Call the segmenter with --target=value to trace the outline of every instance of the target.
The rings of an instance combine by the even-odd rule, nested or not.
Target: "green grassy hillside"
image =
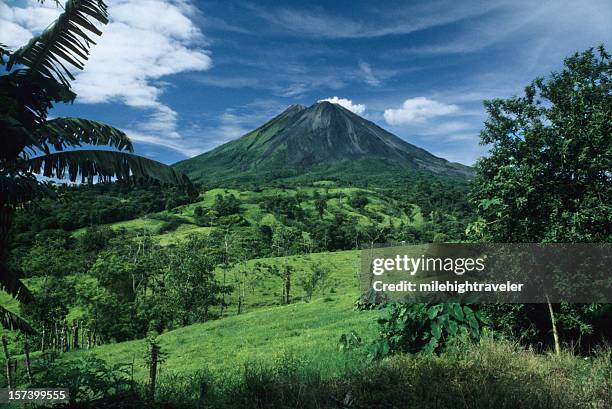
[[[338,342],[341,335],[355,330],[367,340],[373,336],[372,317],[374,313],[354,310],[354,304],[358,297],[358,286],[355,274],[359,259],[358,251],[338,252],[291,256],[286,261],[299,272],[308,262],[323,262],[330,267],[330,276],[325,288],[317,290],[309,302],[299,288],[294,289],[294,304],[280,305],[281,283],[268,277],[257,277],[256,281],[250,283],[245,299],[246,314],[236,315],[236,290],[228,296],[229,305],[223,318],[181,328],[161,334],[158,339],[162,348],[167,354],[163,371],[186,374],[205,369],[221,374],[229,370],[240,370],[244,364],[249,362],[274,360],[285,354],[296,354],[310,361],[319,363],[323,372],[331,376],[339,373],[347,363],[346,356],[338,353]],[[98,346],[89,351],[76,351],[64,354],[62,359],[68,360],[82,356],[92,354],[113,364],[128,364],[141,361],[146,348],[146,339]],[[256,263],[283,264],[285,259],[277,257],[247,261],[249,267]],[[19,305],[3,292],[0,296],[0,302],[17,312]],[[135,375],[140,381],[145,381],[146,369],[143,365],[135,365]],[[41,283],[41,277],[25,281],[36,294]],[[70,319],[80,319],[78,309],[73,309],[69,315]],[[71,277],[72,280],[84,280],[86,277]],[[231,281],[234,271],[229,271],[228,276]],[[219,280],[223,273],[218,271]]]
[[[369,340],[372,336],[372,312],[357,312],[352,307],[357,295],[353,292],[331,296],[319,297],[307,303],[299,302],[287,306],[263,307],[247,313],[189,326],[165,333],[157,337],[162,349],[167,355],[161,371],[186,374],[208,369],[218,376],[228,371],[241,371],[245,363],[273,361],[285,354],[295,355],[312,362],[318,362],[320,371],[329,376],[336,375],[343,370],[347,361],[345,356],[338,351],[338,342],[341,335],[354,330]],[[63,359],[71,359],[88,353],[114,364],[129,364],[134,361],[141,362],[147,347],[146,340],[138,340],[100,346],[90,351],[72,352],[64,355]],[[146,367],[138,364],[135,368],[135,377],[142,382],[146,379]]]
[[[215,223],[208,226],[200,226],[194,214],[196,208],[200,207],[206,210],[213,210],[217,196],[234,195],[240,203],[240,213],[248,225],[254,226],[282,224],[287,222],[279,219],[278,215],[263,208],[262,201],[271,198],[297,198],[300,207],[308,214],[315,215],[316,211],[312,196],[316,191],[326,194],[326,208],[322,219],[330,220],[337,214],[355,218],[358,223],[363,226],[374,224],[382,226],[397,225],[403,223],[419,228],[424,223],[424,217],[418,205],[402,203],[376,191],[358,188],[340,188],[331,183],[331,187],[321,183],[317,186],[294,188],[266,188],[255,191],[226,188],[214,188],[201,193],[196,200],[189,204],[178,206],[169,210],[145,215],[135,219],[100,225],[109,227],[115,230],[123,229],[133,232],[147,232],[163,246],[185,238],[191,234],[208,234]],[[361,193],[367,198],[367,204],[362,208],[354,208],[349,197],[357,192]],[[164,223],[169,220],[176,220],[176,227],[171,231],[163,231]],[[73,236],[77,237],[84,232],[86,228],[80,228],[72,231]]]
[[[176,360],[176,368],[182,367],[194,369],[208,361],[214,368],[226,365],[234,365],[249,357],[255,357],[255,351],[264,356],[280,350],[300,349],[312,354],[328,354],[330,359],[334,355],[340,334],[354,330],[366,334],[369,330],[369,318],[371,314],[354,311],[353,307],[359,293],[356,273],[359,266],[359,251],[340,251],[304,255],[288,256],[287,263],[295,269],[294,281],[298,282],[301,275],[310,263],[323,263],[330,269],[330,274],[323,288],[317,288],[310,301],[299,285],[295,284],[291,295],[294,303],[290,305],[281,305],[282,281],[278,278],[264,275],[247,277],[246,289],[243,304],[243,314],[237,315],[237,293],[235,285],[226,299],[228,306],[224,313],[224,318],[171,331],[160,336],[160,340],[175,356],[168,361],[169,365]],[[95,354],[114,363],[131,362],[131,355],[143,347],[145,340],[100,346],[95,349]],[[237,269],[251,270],[255,264],[282,265],[286,261],[281,257],[249,260],[227,271],[228,284],[233,285]],[[227,361],[213,346],[217,342],[229,350],[239,351],[239,359]],[[19,304],[4,292],[0,292],[0,303],[14,312],[19,312]],[[35,294],[39,294],[43,278],[35,277],[24,281]],[[66,277],[69,282],[83,284],[85,280],[95,282],[94,278],[84,275]],[[67,318],[70,322],[81,319],[81,312],[78,306],[71,308]],[[218,280],[222,280],[224,272],[219,267],[216,272]],[[181,357],[189,360],[191,364],[182,366]],[[196,351],[195,355],[187,352]]]

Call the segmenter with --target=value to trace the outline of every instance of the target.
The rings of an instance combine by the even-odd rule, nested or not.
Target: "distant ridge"
[[[293,104],[280,114],[256,129],[239,138],[198,156],[176,163],[175,167],[188,175],[192,180],[215,184],[224,181],[265,182],[277,179],[285,179],[350,178],[352,173],[361,177],[375,177],[381,174],[400,174],[421,173],[444,177],[467,179],[471,177],[473,171],[469,167],[440,158],[399,138],[375,124],[337,104],[323,101],[308,107]]]

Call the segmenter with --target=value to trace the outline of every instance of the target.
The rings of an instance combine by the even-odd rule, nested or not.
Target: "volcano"
[[[291,105],[283,112],[258,128],[235,140],[229,142],[201,155],[176,163],[175,167],[189,176],[192,180],[213,184],[230,181],[265,182],[281,179],[342,179],[363,178],[370,179],[382,176],[416,173],[465,179],[471,178],[472,171],[469,167],[440,158],[405,141],[375,124],[337,104],[322,101],[309,106]]]

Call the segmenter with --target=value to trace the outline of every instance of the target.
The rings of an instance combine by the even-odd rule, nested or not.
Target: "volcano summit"
[[[256,129],[239,138],[200,155],[177,163],[175,167],[188,175],[192,180],[215,184],[219,182],[240,181],[266,182],[276,179],[297,179],[301,180],[366,178],[370,180],[391,175],[407,175],[413,173],[429,174],[444,177],[469,178],[472,173],[469,167],[440,158],[403,140],[364,118],[336,104],[324,101],[309,106],[291,105],[285,111]]]

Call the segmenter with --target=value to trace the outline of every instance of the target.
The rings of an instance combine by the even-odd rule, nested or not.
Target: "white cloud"
[[[414,123],[422,123],[431,118],[451,114],[457,112],[459,108],[455,105],[442,103],[425,97],[417,97],[405,100],[402,107],[395,109],[391,108],[384,111],[384,118],[387,123],[391,125],[398,125]]]
[[[169,147],[175,150],[181,143],[177,125],[178,115],[173,109],[160,101],[166,85],[162,80],[166,76],[183,72],[208,70],[213,64],[208,51],[203,48],[205,44],[203,35],[191,20],[196,10],[187,2],[182,0],[167,1],[157,0],[108,0],[110,23],[102,27],[103,35],[95,38],[96,44],[92,48],[84,71],[75,71],[76,80],[72,87],[78,95],[77,102],[90,104],[103,103],[119,103],[148,111],[145,120],[135,126],[135,140]],[[23,7],[0,5],[0,25],[3,29],[3,42],[12,47],[22,46],[32,35],[41,31],[56,18],[61,11],[48,2],[42,6],[33,0],[29,0]]]
[[[364,76],[364,80],[368,85],[375,86],[379,86],[381,83],[380,79],[374,74],[370,64],[362,61],[359,63],[359,67],[362,72]]]
[[[366,111],[366,105],[360,104],[353,104],[352,100],[341,98],[335,96],[317,101],[321,102],[325,101],[340,105],[356,114],[361,115]]]
[[[199,148],[185,143],[183,139],[177,139],[167,138],[164,134],[144,133],[137,130],[123,129],[123,130],[133,142],[138,142],[152,145],[156,145],[164,147],[179,153],[188,157],[195,156],[203,151]]]
[[[256,13],[270,24],[272,29],[279,29],[286,33],[317,38],[370,38],[394,35],[407,34],[481,15],[500,7],[494,2],[460,2],[448,0],[434,0],[413,5],[397,5],[393,7],[367,7],[368,19],[351,18],[332,13],[321,7],[295,8],[288,7],[272,8],[253,8]]]
[[[526,68],[534,68],[539,72],[545,72],[564,57],[573,52],[598,45],[608,39],[612,30],[612,3],[608,0],[563,0],[534,2],[530,0],[515,0],[510,2],[498,1],[498,9],[472,21],[455,34],[443,37],[436,41],[413,45],[403,50],[403,54],[462,54],[481,51],[488,47],[496,45],[504,47],[506,53],[514,56],[514,62],[521,65],[521,69],[509,68],[514,71],[525,72]]]

